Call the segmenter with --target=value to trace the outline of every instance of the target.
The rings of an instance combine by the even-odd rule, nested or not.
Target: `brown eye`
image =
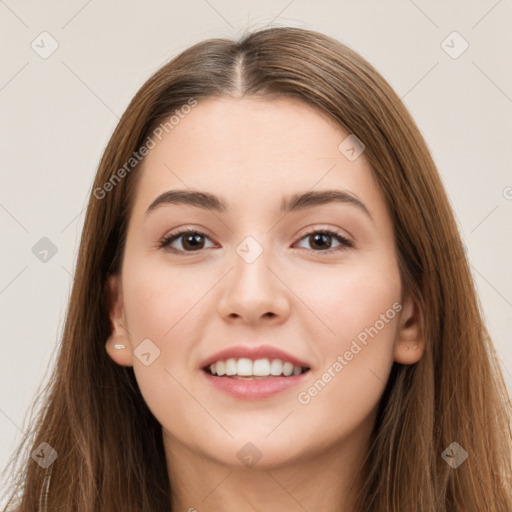
[[[307,239],[308,244],[313,248],[309,250],[316,252],[328,252],[338,250],[343,250],[347,248],[354,247],[352,243],[338,232],[331,230],[324,229],[311,232],[305,235],[301,240]],[[337,241],[338,245],[332,248],[333,241]]]
[[[178,252],[192,252],[204,249],[205,241],[208,237],[204,234],[199,232],[188,230],[190,231],[183,231],[170,235],[162,240],[160,244],[160,248],[166,248]],[[181,247],[173,245],[176,241]]]
[[[160,242],[159,247],[177,253],[190,253],[199,251],[206,248],[205,243],[209,238],[203,233],[197,231],[185,230],[167,236]],[[309,232],[301,240],[307,240],[311,247],[310,252],[323,253],[328,253],[353,247],[353,243],[336,231],[326,229]],[[333,242],[337,244],[333,248]]]

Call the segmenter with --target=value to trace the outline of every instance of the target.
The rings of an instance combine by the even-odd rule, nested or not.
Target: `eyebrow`
[[[310,191],[302,193],[297,193],[283,199],[281,204],[280,211],[283,214],[297,211],[312,207],[336,202],[353,206],[365,213],[373,222],[373,218],[364,203],[348,191],[338,190],[325,190],[321,191]],[[227,211],[227,203],[221,198],[208,192],[183,190],[170,190],[163,193],[156,198],[146,210],[146,215],[159,206],[166,204],[180,204],[187,205],[207,210],[212,210],[221,213]]]

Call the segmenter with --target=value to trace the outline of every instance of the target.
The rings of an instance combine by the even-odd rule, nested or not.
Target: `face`
[[[106,350],[118,364],[132,365],[144,399],[163,428],[166,447],[185,448],[221,464],[242,467],[245,454],[261,456],[260,468],[308,458],[368,435],[373,424],[376,410],[394,360],[402,364],[417,363],[423,352],[416,309],[402,289],[394,242],[394,230],[386,203],[363,152],[358,158],[347,158],[347,135],[332,120],[312,107],[293,99],[274,100],[219,98],[202,100],[151,150],[142,165],[129,221],[122,271],[108,282],[114,300],[111,315],[115,328]],[[244,374],[243,356],[267,373],[266,360],[279,372],[275,359],[309,368],[299,375],[251,379],[208,375],[202,366],[220,351],[235,347],[235,369]],[[219,200],[187,199],[169,191],[209,193]],[[113,350],[113,342],[126,344],[127,350]],[[223,372],[234,366],[226,362]]]

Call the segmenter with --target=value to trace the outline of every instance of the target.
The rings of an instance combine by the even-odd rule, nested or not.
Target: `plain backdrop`
[[[461,231],[488,326],[498,351],[509,390],[512,386],[512,236],[512,137],[512,41],[510,0],[454,1],[410,0],[348,1],[264,0],[256,2],[227,0],[151,1],[48,0],[44,2],[0,0],[0,45],[3,49],[0,69],[1,149],[0,219],[2,242],[0,276],[1,346],[0,369],[0,470],[6,466],[9,454],[24,436],[26,413],[40,384],[48,377],[63,327],[87,199],[99,160],[119,117],[143,82],[166,61],[196,42],[210,37],[239,37],[244,31],[271,25],[290,25],[322,31],[355,49],[381,72],[406,104],[427,141],[450,198]],[[45,262],[37,253],[41,246],[50,251]]]

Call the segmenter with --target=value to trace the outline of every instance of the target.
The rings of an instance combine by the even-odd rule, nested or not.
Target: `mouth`
[[[220,392],[242,400],[253,399],[265,399],[309,381],[313,368],[310,363],[276,346],[268,345],[253,346],[249,345],[239,345],[229,347],[214,354],[205,359],[199,366],[206,383]]]
[[[310,367],[297,366],[277,360],[270,361],[258,360],[253,361],[243,358],[238,360],[232,359],[217,362],[202,368],[202,372],[205,376],[206,380],[215,389],[225,394],[240,400],[248,400],[267,399],[284,391],[292,388],[308,379],[311,371]]]
[[[202,368],[203,371],[214,377],[249,380],[262,380],[283,377],[287,378],[296,376],[310,371],[310,368],[306,366],[297,366],[290,362],[277,359],[270,360],[266,358],[254,360],[247,358],[228,358],[230,359],[217,361]]]
[[[284,374],[276,375],[254,376],[226,375],[220,376],[216,374],[213,374],[209,368],[204,368],[203,371],[209,375],[219,378],[228,378],[238,380],[265,380],[272,379],[278,377],[283,377],[285,378],[303,374],[311,370],[308,368],[301,368],[299,373],[295,373],[290,376],[285,376]]]

